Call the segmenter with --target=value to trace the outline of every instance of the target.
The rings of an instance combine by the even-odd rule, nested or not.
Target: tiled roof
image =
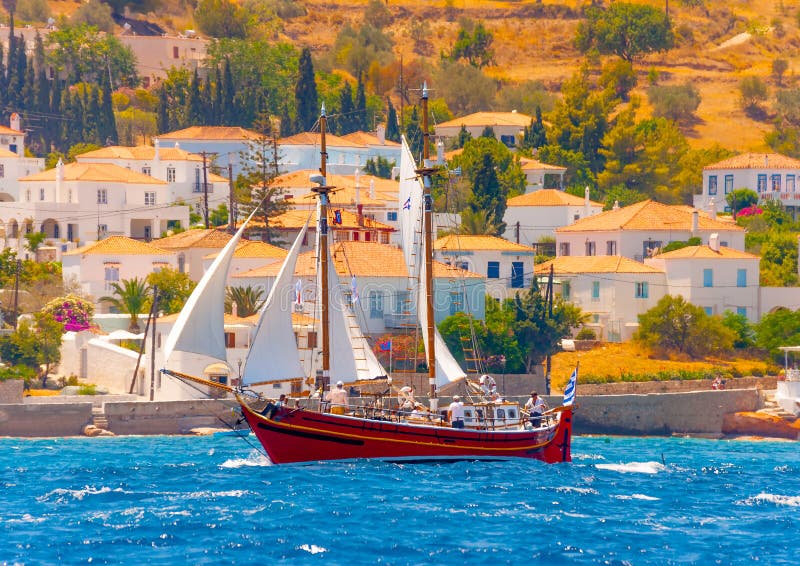
[[[719,251],[715,251],[705,244],[701,246],[689,246],[668,252],[659,254],[653,259],[760,259],[760,256],[722,246],[719,247]]]
[[[243,241],[238,244],[234,253],[233,257],[238,258],[263,259],[283,259],[288,255],[288,251],[284,249],[265,242],[257,241]],[[211,259],[217,257],[219,252],[206,254],[203,259]]]
[[[213,249],[222,249],[228,242],[232,236],[225,231],[214,229],[194,229],[182,232],[156,240],[155,243],[160,247],[173,250],[182,250],[190,248]]]
[[[238,141],[258,138],[260,135],[256,132],[239,127],[219,126],[194,126],[184,129],[159,135],[158,139],[162,141],[165,140],[223,140]]]
[[[360,145],[371,145],[375,146],[398,147],[401,145],[400,144],[391,140],[385,139],[384,143],[381,143],[376,133],[359,131],[341,136],[344,139]]]
[[[459,117],[449,121],[438,124],[435,128],[454,127],[460,127],[463,125],[467,127],[506,126],[516,126],[521,128],[529,126],[531,122],[531,116],[516,112],[479,112],[463,117]]]
[[[583,198],[555,189],[543,189],[521,195],[508,199],[507,204],[508,207],[538,206],[544,207],[561,206],[582,206],[586,203]],[[604,204],[590,201],[590,206],[602,208]]]
[[[705,166],[703,170],[732,169],[800,169],[800,160],[779,154],[775,153],[746,153],[731,157],[713,164]]]
[[[107,182],[135,184],[168,185],[165,181],[110,163],[93,163],[77,162],[63,165],[63,181]],[[22,181],[56,181],[57,167],[18,179]]]
[[[155,246],[155,245],[123,236],[111,236],[104,239],[80,248],[67,252],[62,255],[96,255],[100,254],[107,255],[152,255],[173,256],[174,252]]]
[[[520,164],[523,171],[534,170],[540,170],[551,171],[555,173],[559,173],[567,171],[568,168],[545,163],[533,159],[522,157],[520,160]]]
[[[642,231],[665,230],[679,230],[690,231],[692,226],[693,209],[685,206],[670,206],[648,200],[617,209],[608,211],[581,219],[568,226],[557,228],[556,233],[595,231],[637,230]],[[744,231],[741,227],[725,222],[713,219],[702,211],[698,211],[699,230],[708,231],[713,230]]]
[[[398,247],[372,242],[349,241],[335,243],[332,249],[333,262],[339,276],[344,277],[354,276],[359,277],[409,277],[402,251]],[[481,275],[434,261],[433,274],[435,278],[482,278]],[[315,250],[299,254],[296,266],[295,276],[313,276],[316,272],[316,261]],[[276,277],[281,266],[281,261],[242,273],[234,275],[233,278]]]
[[[486,235],[463,235],[451,234],[438,239],[434,243],[434,249],[440,251],[465,251],[469,250],[506,251],[533,252],[533,248],[494,236]]]
[[[12,129],[12,128],[6,126],[0,125],[0,134],[9,135],[24,135],[24,132]]]
[[[394,231],[395,229],[391,226],[366,217],[363,218],[363,225],[359,225],[357,214],[344,209],[340,210],[342,222],[341,224],[333,224],[336,207],[330,207],[328,211],[329,226],[336,230],[365,230]],[[289,230],[296,229],[300,229],[304,224],[309,214],[309,210],[290,210],[282,214],[271,219],[271,225],[276,228]],[[309,226],[310,229],[314,229],[317,221],[316,212],[314,210]],[[250,225],[254,227],[263,226],[263,223],[251,221]]]
[[[657,273],[663,272],[655,268],[622,256],[562,256],[549,261],[536,265],[534,270],[537,275],[547,275],[552,264],[555,274],[607,273],[636,273],[640,274]]]
[[[278,139],[278,145],[294,145],[317,146],[321,146],[321,136],[319,133],[304,132]],[[339,147],[364,148],[365,146],[359,143],[354,142],[344,138],[327,133],[326,136],[326,147]]]
[[[309,179],[311,175],[318,174],[318,170],[304,169],[281,175],[275,178],[272,184],[287,189],[309,189],[314,186]],[[363,195],[368,195],[371,185],[374,185],[376,193],[399,193],[399,181],[389,179],[385,179],[364,174],[360,174],[357,181]],[[355,175],[347,175],[329,174],[326,179],[327,184],[338,189],[355,188],[356,184]]]
[[[134,146],[136,147],[120,146],[111,146],[84,153],[76,157],[77,161],[90,161],[93,159],[112,159],[135,160],[143,160],[152,161],[155,157],[155,147],[147,145]],[[202,162],[202,156],[188,152],[182,149],[173,147],[159,147],[159,159],[166,161],[197,161]]]

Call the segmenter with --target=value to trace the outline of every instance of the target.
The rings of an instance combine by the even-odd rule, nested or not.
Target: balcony
[[[384,326],[387,328],[406,328],[410,326],[415,326],[417,323],[416,315],[409,313],[386,313],[384,316]]]
[[[204,182],[195,181],[192,186],[192,193],[204,193]],[[208,194],[213,194],[213,188],[214,188],[212,183],[205,183],[205,186],[207,189]]]

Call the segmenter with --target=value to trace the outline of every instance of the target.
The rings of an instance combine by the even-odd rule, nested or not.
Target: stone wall
[[[233,400],[223,400],[200,399],[195,400],[160,402],[108,402],[104,404],[105,416],[108,422],[108,429],[116,434],[185,434],[194,428],[204,427],[223,428],[233,425],[239,416],[232,411],[238,404]]]
[[[5,404],[22,403],[24,387],[24,381],[20,379],[14,379],[10,380],[0,380],[0,404]]]
[[[577,391],[579,396],[588,395],[615,395],[688,392],[697,391],[710,391],[712,380],[680,380],[637,382],[621,382],[602,384],[582,384],[579,377]],[[747,377],[727,379],[725,385],[725,390],[740,389],[751,389],[772,390],[776,389],[777,378],[773,376],[766,377]]]
[[[56,437],[81,435],[83,427],[92,421],[92,402],[86,402],[74,403],[42,404],[0,404],[0,436],[23,437]]]

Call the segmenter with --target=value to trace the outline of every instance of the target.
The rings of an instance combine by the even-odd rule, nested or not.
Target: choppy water
[[[272,562],[343,564],[480,564],[548,562],[555,564],[798,564],[800,555],[800,443],[715,441],[680,439],[574,438],[573,464],[553,465],[532,462],[399,465],[376,462],[315,464],[291,467],[271,466],[243,441],[234,437],[129,437],[117,438],[25,440],[0,439],[0,562],[34,564],[55,563],[268,564]]]

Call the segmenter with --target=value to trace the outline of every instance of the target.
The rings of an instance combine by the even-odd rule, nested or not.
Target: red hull
[[[315,461],[369,458],[373,459],[414,461],[525,458],[554,463],[571,461],[572,410],[569,406],[561,412],[558,425],[547,430],[502,432],[461,430],[444,427],[422,426],[320,413],[301,409],[280,409],[269,418],[257,413],[240,400],[244,416],[273,463],[279,464]]]

